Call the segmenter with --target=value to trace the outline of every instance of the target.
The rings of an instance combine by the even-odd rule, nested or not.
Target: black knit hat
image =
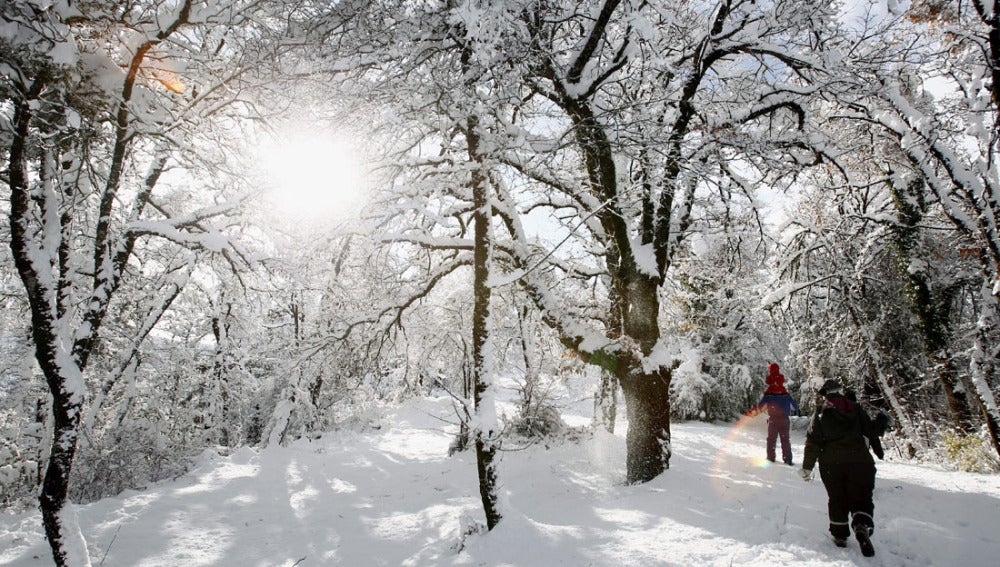
[[[835,394],[842,394],[842,387],[840,383],[835,380],[831,379],[824,382],[823,386],[819,390],[819,394],[825,397]]]

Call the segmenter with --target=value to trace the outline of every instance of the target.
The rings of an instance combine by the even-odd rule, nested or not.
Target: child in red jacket
[[[750,411],[750,415],[754,415],[766,409],[769,417],[766,451],[767,459],[774,463],[776,459],[776,442],[780,437],[782,452],[782,461],[789,466],[793,464],[791,447],[789,435],[790,423],[790,414],[800,412],[799,406],[784,387],[785,378],[780,372],[778,363],[771,363],[768,368],[768,375],[766,379],[767,388],[761,401]]]

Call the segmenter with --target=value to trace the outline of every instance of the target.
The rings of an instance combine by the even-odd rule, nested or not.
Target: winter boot
[[[842,538],[833,536],[833,540],[836,546],[839,547],[843,548],[847,546],[847,542],[846,538]]]
[[[875,555],[875,549],[870,538],[870,530],[866,527],[858,526],[855,530],[855,535],[862,553],[866,557],[871,557]]]

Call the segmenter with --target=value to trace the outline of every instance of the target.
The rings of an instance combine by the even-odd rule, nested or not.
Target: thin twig
[[[99,564],[99,566],[103,565],[106,558],[122,527],[122,525],[120,524],[106,550]]]

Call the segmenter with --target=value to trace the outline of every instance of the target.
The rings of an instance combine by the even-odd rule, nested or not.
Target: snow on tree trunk
[[[473,343],[473,386],[475,414],[472,428],[475,441],[480,492],[488,529],[492,530],[503,517],[498,505],[497,453],[500,448],[500,429],[493,396],[491,366],[493,355],[490,346],[490,303],[491,297],[490,280],[490,261],[492,241],[490,227],[492,212],[487,183],[479,163],[478,148],[479,142],[478,119],[471,115],[466,122],[466,132],[469,154],[476,164],[471,174],[474,208],[474,233],[473,290],[474,300],[472,325]]]
[[[53,345],[58,339],[51,332],[46,340],[36,331],[37,356],[52,393],[53,440],[39,498],[39,504],[46,536],[50,544],[56,565],[71,567],[90,566],[90,562],[85,541],[77,520],[73,505],[68,499],[68,493],[73,463],[77,445],[83,398],[82,385],[82,374],[67,354],[59,354],[58,346]],[[43,330],[52,328],[43,325]]]
[[[608,432],[613,434],[615,429],[615,422],[617,418],[617,401],[618,385],[617,378],[614,374],[601,368],[601,378],[599,390],[595,394],[594,406],[593,425],[604,428]]]
[[[84,396],[84,384],[79,362],[65,350],[72,342],[57,286],[58,279],[53,277],[52,267],[61,265],[57,260],[65,245],[59,221],[46,214],[55,211],[54,195],[44,186],[35,200],[41,210],[42,228],[34,228],[31,222],[32,198],[29,194],[28,156],[33,114],[32,106],[45,84],[38,79],[14,109],[14,135],[9,152],[9,164],[11,253],[26,292],[30,308],[35,355],[48,384],[52,398],[53,438],[39,501],[45,531],[57,566],[90,566],[84,540],[67,497]]]
[[[997,332],[996,322],[993,317],[997,312],[998,298],[988,290],[984,290],[984,310],[977,322],[976,337],[970,362],[970,378],[985,421],[992,446],[1000,457],[1000,409],[989,385],[991,378],[995,378],[996,364],[996,353],[991,354],[988,350],[991,344],[988,338]]]

